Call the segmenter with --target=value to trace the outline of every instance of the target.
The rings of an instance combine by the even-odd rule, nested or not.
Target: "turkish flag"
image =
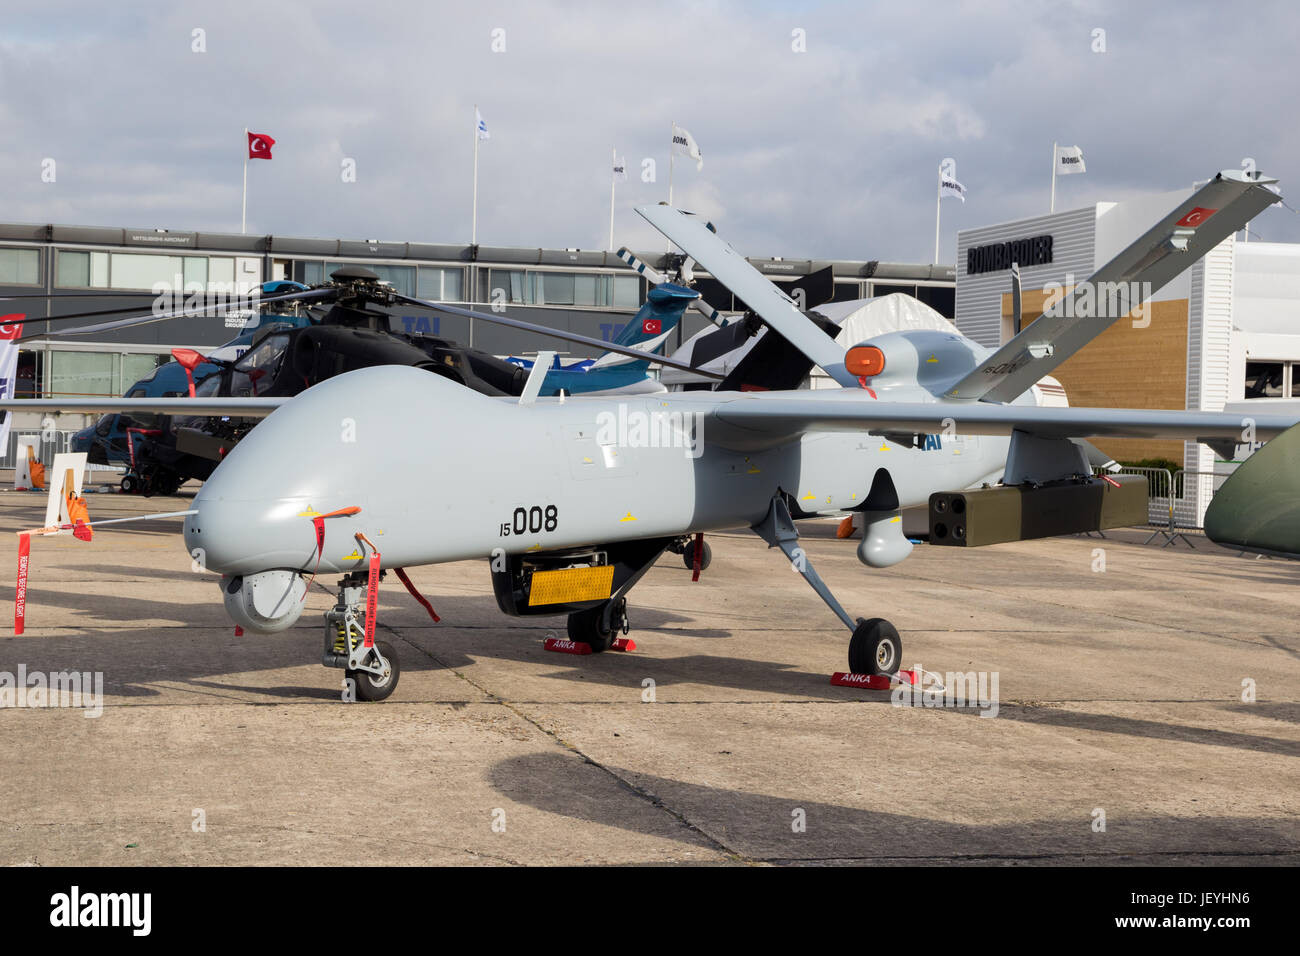
[[[23,322],[26,314],[14,313],[0,316],[0,340],[12,340],[16,339],[21,335]]]
[[[1176,223],[1177,226],[1194,228],[1200,225],[1217,211],[1216,209],[1209,209],[1197,206]]]
[[[263,159],[268,160],[272,159],[272,148],[275,144],[274,138],[264,134],[248,132],[248,159]]]
[[[661,320],[655,319],[647,319],[643,321],[643,334],[657,335],[661,333]]]

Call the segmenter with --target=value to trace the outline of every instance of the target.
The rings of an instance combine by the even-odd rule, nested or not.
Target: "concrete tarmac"
[[[1300,563],[1242,557],[1204,541],[1161,549],[1134,530],[964,550],[923,546],[898,567],[874,572],[857,563],[854,542],[834,540],[834,522],[801,522],[809,558],[853,615],[888,617],[903,634],[905,665],[984,681],[985,697],[958,707],[949,694],[896,702],[889,692],[830,686],[829,674],[846,669],[847,632],[778,553],[747,531],[710,536],[714,563],[696,584],[678,556],[666,554],[630,596],[635,651],[578,657],[543,651],[544,637],[564,634],[563,618],[506,619],[495,607],[486,561],[411,569],[443,620],[435,625],[391,576],[381,592],[380,635],[399,650],[403,672],[394,697],[378,705],[341,702],[342,672],[320,666],[321,612],[333,604],[332,579],[317,581],[298,626],[278,637],[234,636],[212,575],[193,570],[173,521],[33,541],[26,634],[0,638],[0,704],[6,675],[102,672],[102,710],[7,706],[0,710],[0,863],[12,865],[247,864],[1134,864],[1295,864],[1300,856]],[[187,497],[140,499],[114,494],[89,496],[92,518],[184,509]],[[41,525],[45,503],[37,494],[0,493],[0,531]],[[17,540],[8,533],[0,565],[4,615],[12,613]]]

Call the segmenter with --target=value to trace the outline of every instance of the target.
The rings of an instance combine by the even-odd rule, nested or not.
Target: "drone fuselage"
[[[879,469],[887,469],[897,492],[897,508],[923,503],[933,491],[957,489],[997,475],[1006,459],[1007,438],[956,434],[919,435],[912,443],[859,431],[806,432],[778,445],[748,449],[734,430],[712,435],[706,413],[736,394],[700,392],[539,400],[531,405],[482,395],[417,369],[383,366],[349,373],[315,386],[278,410],[236,447],[200,491],[184,530],[187,548],[210,570],[234,576],[274,569],[312,570],[317,564],[314,516],[356,506],[358,514],[328,519],[319,571],[344,573],[365,569],[368,550],[355,536],[361,531],[382,554],[383,567],[401,567],[584,546],[753,525],[762,519],[774,494],[785,493],[796,516],[863,508]],[[897,400],[936,402],[927,390],[915,387],[891,390]],[[838,390],[840,400],[869,403],[888,400],[869,391]]]

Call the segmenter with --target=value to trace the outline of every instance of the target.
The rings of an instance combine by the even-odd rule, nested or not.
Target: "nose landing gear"
[[[371,639],[368,647],[366,626],[368,574],[357,570],[345,576],[340,583],[336,606],[325,613],[325,633],[322,663],[328,667],[343,668],[358,700],[371,702],[384,700],[393,693],[400,677],[400,666],[396,652],[388,642]]]

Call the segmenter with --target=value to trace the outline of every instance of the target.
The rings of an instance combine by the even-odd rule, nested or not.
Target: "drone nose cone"
[[[429,456],[422,423],[441,413],[443,429],[471,428],[475,423],[456,425],[453,409],[468,396],[490,406],[492,401],[425,370],[401,366],[378,366],[338,375],[301,393],[256,426],[229,452],[197,495],[184,532],[186,546],[207,569],[233,575],[280,569],[345,573],[363,566],[363,548],[355,537],[363,531],[397,567],[411,556],[402,547],[418,543],[417,535],[401,533],[410,522],[408,486],[413,475],[432,482],[452,466]],[[325,547],[318,555],[316,518],[324,517]],[[480,438],[486,426],[476,418],[475,438]]]

